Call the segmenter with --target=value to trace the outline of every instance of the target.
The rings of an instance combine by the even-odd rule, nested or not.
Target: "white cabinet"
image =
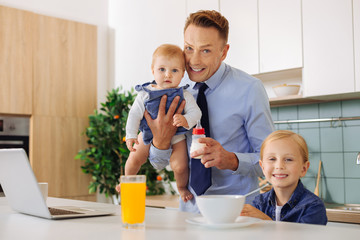
[[[214,10],[219,11],[219,0],[188,0],[186,1],[187,15],[188,15],[191,13],[193,13],[199,10]]]
[[[301,23],[301,5],[300,0],[261,0],[257,1],[251,0],[241,0],[237,1],[231,0],[220,0],[220,8],[223,15],[229,20],[230,26],[229,38],[230,50],[226,62],[251,74],[271,72],[302,67],[302,46]]]
[[[259,73],[258,34],[257,1],[251,0],[221,0],[220,5],[221,13],[229,20],[229,40],[230,48],[225,62],[234,67],[236,67],[250,74],[255,74]]]
[[[183,45],[183,30],[186,18],[186,0],[171,1],[165,0],[138,0],[136,1],[113,1],[118,4],[108,11],[111,18],[110,26],[114,33],[114,39],[115,51],[114,56],[115,86],[123,85],[124,89],[129,89],[135,85],[154,79],[151,73],[151,61],[153,52],[160,44],[169,43],[179,45],[182,49]]]
[[[259,51],[260,73],[272,72],[287,69],[299,68],[302,67],[302,44],[301,21],[301,0],[259,0],[259,12],[258,16],[259,20]]]
[[[360,0],[353,0],[353,14],[354,34],[354,50],[355,56],[354,54],[355,66],[355,91],[359,92],[360,90]]]
[[[352,4],[352,0],[302,0],[303,18],[303,43],[304,57],[303,82],[304,92],[306,96],[314,96],[354,92],[354,62]]]

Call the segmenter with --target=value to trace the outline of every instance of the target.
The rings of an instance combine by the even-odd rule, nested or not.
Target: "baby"
[[[305,176],[310,164],[308,158],[308,149],[305,140],[299,135],[291,131],[283,130],[279,130],[270,134],[263,142],[260,152],[260,159],[259,163],[268,182],[272,184],[273,188],[268,192],[261,194],[254,199],[253,206],[246,204],[241,214],[243,216],[249,216],[269,220],[326,225],[327,221],[326,210],[324,204],[321,199],[304,187],[300,179]]]
[[[192,95],[185,89],[188,87],[178,87],[184,75],[185,69],[185,61],[183,51],[177,46],[169,44],[163,44],[154,51],[153,55],[151,68],[155,81],[146,83],[142,85],[137,85],[135,89],[139,92],[130,110],[126,127],[126,144],[130,152],[129,158],[127,159],[125,167],[125,175],[136,175],[140,169],[141,165],[145,163],[149,154],[150,144],[153,137],[152,133],[144,117],[145,108],[154,120],[157,116],[159,104],[162,96],[167,94],[167,110],[171,102],[176,96],[180,96],[179,104],[184,98],[186,102],[183,114],[175,114],[173,117],[173,125],[178,127],[177,133],[172,139],[171,143],[172,147],[172,153],[170,159],[170,165],[174,173],[178,190],[183,201],[186,202],[194,197],[187,188],[188,178],[188,166],[187,147],[185,139],[185,132],[193,127],[201,117],[201,111]],[[118,185],[116,190],[120,191],[120,186]],[[140,128],[141,134],[137,135]]]

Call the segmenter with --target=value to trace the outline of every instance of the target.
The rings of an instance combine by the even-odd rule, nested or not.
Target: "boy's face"
[[[267,180],[272,184],[275,190],[288,191],[286,190],[293,192],[298,184],[298,180],[305,175],[309,167],[309,161],[305,162],[305,164],[299,148],[297,144],[290,138],[284,138],[282,139],[274,140],[268,143],[265,147],[263,151],[263,158],[259,163]]]
[[[184,33],[184,49],[186,65],[186,70],[188,74],[190,79],[195,82],[202,82],[208,80],[218,69],[221,63],[226,57],[229,46],[224,44],[224,40],[220,38],[219,33],[217,29],[213,27],[208,28],[200,27],[191,24],[187,28]]]
[[[181,59],[177,57],[157,56],[154,62],[154,64],[152,68],[152,73],[155,79],[158,88],[161,89],[175,88],[180,84],[182,77],[183,79],[185,69],[184,68],[183,63],[183,59]]]

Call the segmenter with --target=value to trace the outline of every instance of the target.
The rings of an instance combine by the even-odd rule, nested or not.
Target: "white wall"
[[[39,14],[85,23],[95,25],[98,27],[98,77],[97,75],[98,83],[98,103],[104,101],[106,98],[106,91],[110,89],[113,85],[112,81],[110,79],[109,81],[108,66],[108,0],[0,0],[0,5],[2,5],[15,8],[34,12]]]
[[[185,0],[138,0],[134,1],[126,0],[109,0],[109,8],[110,48],[108,48],[113,50],[109,52],[112,65],[110,71],[111,79],[114,79],[114,87],[122,86],[124,90],[129,90],[136,85],[153,80],[151,72],[151,62],[152,54],[156,47],[164,43],[171,43],[183,47],[183,29],[186,17],[186,7]]]

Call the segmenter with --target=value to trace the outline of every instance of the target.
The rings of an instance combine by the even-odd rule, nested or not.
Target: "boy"
[[[178,190],[183,201],[186,202],[194,197],[187,188],[188,176],[188,167],[187,148],[185,138],[185,132],[193,127],[201,117],[201,112],[195,100],[191,94],[185,90],[187,87],[178,87],[184,75],[185,69],[185,61],[183,51],[177,46],[169,44],[163,44],[154,51],[151,68],[155,81],[136,86],[136,90],[139,92],[130,110],[126,127],[126,145],[131,152],[125,166],[125,175],[133,175],[137,174],[142,164],[146,163],[149,153],[150,145],[153,135],[144,118],[145,109],[149,112],[153,119],[157,118],[158,109],[161,98],[165,93],[168,97],[169,106],[174,97],[180,95],[181,99],[185,99],[186,103],[184,111],[184,115],[180,114],[173,115],[173,125],[179,128],[171,142],[172,148],[172,153],[170,159],[170,165],[174,173],[177,183]],[[139,128],[142,133],[138,136]],[[120,190],[118,185],[117,190]]]
[[[304,177],[309,167],[308,154],[308,149],[305,140],[299,135],[291,131],[285,130],[279,130],[270,134],[263,142],[260,152],[260,159],[259,163],[268,182],[272,184],[273,188],[268,192],[260,195],[255,198],[253,202],[253,206],[249,205],[245,205],[241,215],[255,217],[267,220],[285,221],[292,222],[326,225],[327,221],[326,210],[322,200],[314,194],[305,188],[301,182],[300,178]]]

